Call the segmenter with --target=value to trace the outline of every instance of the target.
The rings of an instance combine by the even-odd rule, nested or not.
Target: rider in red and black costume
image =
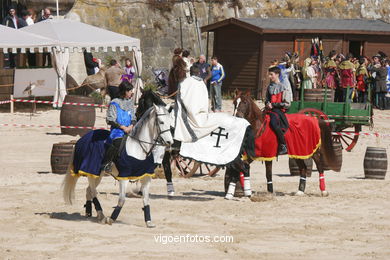
[[[269,72],[270,84],[267,89],[265,105],[266,103],[266,108],[270,117],[270,126],[275,133],[277,137],[279,145],[278,148],[278,155],[287,154],[287,148],[285,140],[284,135],[288,128],[288,122],[285,113],[290,106],[290,99],[291,101],[290,93],[286,89],[284,85],[280,81],[280,76],[281,70],[277,67],[272,67],[267,71]]]

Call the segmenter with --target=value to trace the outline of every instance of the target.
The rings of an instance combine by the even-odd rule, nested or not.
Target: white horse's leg
[[[100,223],[105,223],[105,217],[103,213],[103,210],[97,197],[97,189],[96,189],[101,180],[102,177],[100,175],[98,178],[90,177],[88,177],[88,180],[92,198],[92,201],[94,205],[97,212],[97,221]]]
[[[151,181],[151,177],[145,177],[141,180],[142,186],[143,204],[144,205],[143,209],[144,213],[144,219],[147,227],[149,228],[153,228],[156,226],[152,223],[151,218],[149,200],[149,192]]]
[[[119,215],[122,208],[125,202],[127,185],[128,184],[128,180],[120,180],[119,183],[119,194],[118,203],[111,215],[111,217],[107,217],[106,219],[106,223],[110,225],[115,221]]]

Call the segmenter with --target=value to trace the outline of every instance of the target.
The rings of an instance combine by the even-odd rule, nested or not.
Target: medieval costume
[[[312,89],[315,84],[317,75],[312,65],[311,66],[312,60],[311,58],[307,58],[304,62],[304,66],[302,69],[303,80],[301,88],[304,89]]]
[[[339,66],[341,82],[341,87],[343,91],[343,95],[342,97],[344,102],[351,99],[352,95],[352,91],[355,85],[354,73],[355,67],[353,63],[348,60],[344,60]]]
[[[366,83],[367,79],[369,76],[367,69],[364,63],[358,67],[356,74],[357,84],[358,98],[359,102],[364,103],[366,103],[367,99],[367,87]]]
[[[121,79],[122,81],[126,80],[130,82],[132,82],[133,79],[135,74],[135,70],[133,66],[131,65],[126,65],[124,68],[125,73],[122,75]]]
[[[332,59],[330,59],[324,64],[325,76],[326,74],[325,79],[327,87],[331,89],[335,89],[337,85],[336,84],[337,66],[334,60]]]
[[[286,118],[285,113],[290,106],[290,99],[291,101],[290,92],[286,91],[285,87],[282,83],[271,82],[267,89],[265,105],[266,104],[267,107],[270,103],[272,107],[268,112],[270,116],[270,125],[272,129],[275,133],[277,137],[279,145],[279,154],[286,154],[287,152],[286,144],[285,140],[284,135],[288,128],[288,122]]]

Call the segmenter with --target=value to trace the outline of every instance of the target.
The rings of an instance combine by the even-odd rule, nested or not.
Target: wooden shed
[[[349,19],[300,19],[278,18],[263,19],[259,18],[232,18],[201,27],[202,32],[214,32],[213,55],[217,56],[220,62],[225,67],[226,77],[222,88],[225,93],[235,89],[250,90],[255,97],[261,98],[268,83],[267,70],[272,61],[281,58],[285,52],[298,52],[302,60],[310,56],[311,39],[318,37],[323,40],[324,55],[328,55],[331,49],[343,54],[352,53],[356,57],[363,55],[370,56],[376,55],[379,50],[390,55],[390,24],[379,20]]]

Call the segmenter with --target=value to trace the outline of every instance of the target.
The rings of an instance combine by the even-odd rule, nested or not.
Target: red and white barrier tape
[[[10,101],[15,102],[30,103],[34,103],[51,104],[58,104],[58,102],[49,101],[35,100],[16,99],[15,99],[9,101],[12,102]],[[68,105],[81,106],[85,106],[102,107],[107,107],[107,105],[94,104],[90,103],[83,103],[67,102],[63,102],[62,105]]]
[[[3,104],[7,104],[13,102],[10,100],[6,100],[4,101],[0,101],[0,105]]]
[[[48,128],[57,128],[76,129],[90,129],[95,130],[99,129],[103,130],[107,130],[110,128],[102,127],[95,127],[77,126],[67,126],[49,125],[45,125],[23,124],[0,124],[0,126],[4,126],[19,127],[29,127]]]

